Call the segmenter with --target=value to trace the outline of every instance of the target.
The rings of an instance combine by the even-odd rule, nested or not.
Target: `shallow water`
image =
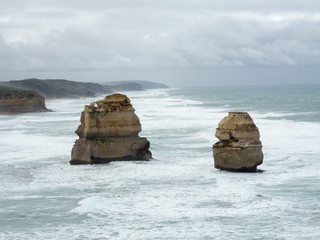
[[[130,97],[142,124],[143,131],[139,135],[147,137],[150,142],[154,160],[147,162],[114,162],[106,165],[72,166],[68,163],[72,146],[77,137],[74,131],[79,124],[80,114],[84,105],[101,98],[49,101],[46,106],[56,112],[23,114],[11,116],[0,116],[1,151],[0,162],[0,239],[188,239],[320,239],[320,233],[320,99],[320,85],[310,86],[254,87],[202,89],[172,89],[125,93]],[[218,123],[230,111],[248,111],[259,128],[263,145],[264,163],[259,167],[264,173],[235,173],[214,169],[211,145],[218,140],[213,136]]]

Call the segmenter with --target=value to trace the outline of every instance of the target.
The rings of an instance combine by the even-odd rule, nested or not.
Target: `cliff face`
[[[43,112],[50,111],[46,108],[45,104],[45,100],[44,97],[43,97],[37,93],[32,91],[27,91],[6,87],[0,86],[0,113],[3,114],[28,113],[26,112]]]
[[[230,112],[219,124],[215,135],[220,141],[213,145],[213,151],[215,167],[219,169],[234,171],[256,171],[257,166],[262,164],[263,159],[262,146],[259,139],[260,135],[258,129],[247,112]]]
[[[85,108],[81,115],[81,123],[76,132],[79,138],[75,143],[72,150],[70,164],[84,164],[107,163],[111,161],[130,160],[147,160],[151,158],[151,152],[148,150],[150,145],[149,141],[145,138],[138,137],[138,135],[141,130],[141,125],[139,119],[135,113],[128,97],[121,94],[115,94],[107,96],[101,100],[85,106]]]

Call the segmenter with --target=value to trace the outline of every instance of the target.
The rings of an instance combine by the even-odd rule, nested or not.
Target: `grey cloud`
[[[126,9],[130,8],[145,9],[155,8],[156,9],[180,9],[184,10],[188,9],[192,10],[201,9],[213,9],[218,11],[231,10],[240,11],[238,10],[261,11],[313,11],[319,8],[319,4],[318,0],[310,0],[306,1],[298,0],[241,0],[173,0],[160,0],[162,1],[154,0],[103,0],[105,1],[97,0],[86,1],[72,0],[46,0],[45,2],[42,0],[24,0],[8,1],[4,0],[1,4],[3,9],[14,10],[19,10],[41,8],[74,9],[79,10],[90,10],[113,9]]]
[[[256,1],[251,0],[239,1],[232,0],[224,1],[197,1],[193,0],[161,1],[130,1],[126,0],[110,1],[59,1],[22,0],[13,2],[5,1],[0,10],[0,50],[1,56],[0,71],[102,71],[116,69],[171,69],[224,67],[237,66],[242,67],[269,66],[320,66],[320,12],[315,11],[320,5],[317,1]]]

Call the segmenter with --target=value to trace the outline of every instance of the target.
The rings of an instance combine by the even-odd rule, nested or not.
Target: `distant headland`
[[[0,82],[0,107],[1,105],[0,113],[8,113],[6,114],[25,112],[44,111],[45,107],[45,99],[72,98],[94,97],[100,95],[107,95],[111,93],[126,91],[142,91],[151,89],[166,88],[170,88],[166,85],[161,83],[157,83],[146,81],[125,81],[101,83],[83,82],[72,81],[63,79],[43,79],[29,78],[31,79],[16,80]],[[37,106],[44,106],[42,107],[34,107],[35,102],[25,101],[27,95],[29,100],[32,94],[33,100],[37,99]]]
[[[136,80],[133,80],[129,81],[119,81],[107,82],[103,84],[109,86],[113,89],[118,88],[122,86],[125,88],[129,88],[128,90],[134,91],[136,90],[140,91],[143,90],[154,89],[169,88],[168,86],[162,83],[157,83],[148,81]],[[122,91],[126,89],[121,89]]]

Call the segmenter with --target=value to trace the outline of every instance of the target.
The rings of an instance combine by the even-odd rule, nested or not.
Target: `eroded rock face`
[[[141,129],[141,125],[139,119],[135,113],[128,97],[121,94],[115,94],[107,96],[101,100],[85,106],[85,108],[81,115],[81,124],[76,131],[77,134],[80,138],[75,142],[72,151],[70,164],[84,164],[107,163],[111,161],[132,160],[147,160],[152,158],[151,152],[148,150],[150,145],[149,141],[145,138],[142,138],[138,136]]]
[[[215,167],[219,169],[233,171],[247,171],[251,172],[256,171],[258,165],[262,164],[263,160],[262,146],[260,140],[260,135],[258,129],[247,112],[230,112],[219,124],[215,135],[220,141],[213,145],[213,152]]]
[[[35,92],[15,89],[11,89],[1,90],[0,88],[0,114],[15,114],[19,113],[38,112],[46,112],[51,111],[46,108],[45,103],[45,99],[39,94]]]

